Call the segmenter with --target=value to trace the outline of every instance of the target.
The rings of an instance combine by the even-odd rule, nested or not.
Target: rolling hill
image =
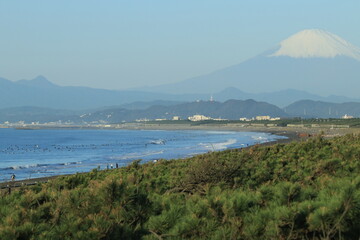
[[[339,118],[345,115],[345,114],[350,115],[356,117],[360,117],[360,103],[356,102],[334,103],[319,101],[305,100],[301,100],[303,101],[298,101],[284,108],[284,111],[288,114],[292,116],[302,117],[307,118]]]

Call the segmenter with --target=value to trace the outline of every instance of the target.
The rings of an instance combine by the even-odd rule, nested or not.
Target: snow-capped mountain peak
[[[333,58],[337,56],[346,56],[360,61],[360,48],[357,47],[336,35],[326,31],[317,29],[307,29],[299,32],[291,36],[280,43],[280,47],[272,54],[268,55],[269,57],[282,56],[287,56],[295,58]]]

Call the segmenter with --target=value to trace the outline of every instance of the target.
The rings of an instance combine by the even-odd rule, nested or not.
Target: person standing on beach
[[[16,178],[15,174],[12,174],[11,179],[13,181],[15,181],[15,176]]]

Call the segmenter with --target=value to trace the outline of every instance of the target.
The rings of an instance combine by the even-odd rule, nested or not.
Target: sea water
[[[283,137],[266,133],[223,131],[195,131],[186,130],[172,131],[150,130],[97,130],[67,129],[33,130],[0,129],[0,181],[9,181],[13,173],[17,180],[83,172],[87,172],[95,168],[105,169],[125,166],[137,159],[142,159],[142,163],[159,159],[168,159],[183,158],[211,151],[217,151],[232,148],[239,148],[251,145],[275,140]]]

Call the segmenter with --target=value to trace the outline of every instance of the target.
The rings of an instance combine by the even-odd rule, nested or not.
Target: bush
[[[95,170],[89,173],[57,178],[45,184],[22,188],[0,198],[0,239],[359,239],[360,212],[360,138],[357,134],[325,140],[321,136],[302,142],[269,146],[255,146],[247,149],[231,150],[210,153],[187,159],[141,164],[137,161],[125,168],[101,171]]]

